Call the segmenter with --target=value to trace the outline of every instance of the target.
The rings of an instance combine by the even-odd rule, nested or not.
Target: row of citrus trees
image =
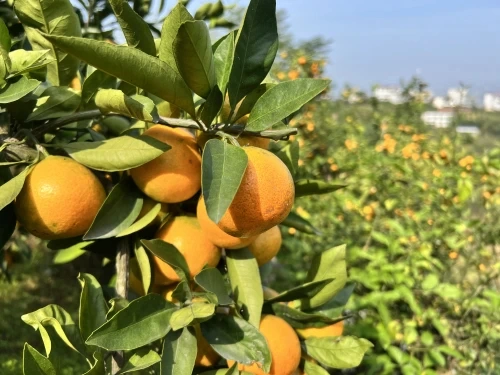
[[[421,122],[403,123],[395,122],[395,117],[415,118],[414,112],[405,115],[400,107],[387,117],[373,112],[370,122],[359,120],[357,106],[344,105],[319,99],[305,108],[289,123],[300,130],[295,140],[300,149],[298,174],[304,178],[321,178],[346,187],[331,195],[304,198],[297,201],[296,213],[309,222],[307,229],[310,234],[304,234],[292,228],[286,231],[282,255],[268,276],[276,285],[305,277],[301,264],[306,263],[325,245],[348,243],[347,260],[355,294],[348,307],[352,316],[348,331],[371,339],[375,344],[374,350],[359,369],[360,373],[387,374],[435,374],[444,369],[453,369],[461,373],[487,373],[500,366],[495,354],[500,336],[499,248],[500,182],[500,149],[491,149],[475,155],[471,140],[455,135],[452,130],[439,131],[423,130]],[[301,65],[303,52],[299,49],[285,57],[289,60],[274,73],[279,75],[302,68],[301,74],[308,74],[311,65]],[[316,232],[322,232],[322,236],[312,236]],[[314,64],[314,55],[308,60]]]

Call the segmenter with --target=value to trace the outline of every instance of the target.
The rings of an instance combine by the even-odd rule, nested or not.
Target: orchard
[[[164,19],[160,29],[144,20],[151,3],[114,0],[97,4],[80,2],[88,11],[84,15],[67,0],[40,1],[16,0],[0,25],[0,103],[4,111],[0,128],[0,219],[0,246],[8,245],[16,227],[47,243],[47,247],[69,261],[89,252],[106,264],[115,264],[110,288],[83,269],[77,279],[82,287],[78,312],[53,304],[26,313],[20,318],[40,334],[42,347],[36,347],[27,342],[22,353],[24,374],[82,373],[87,374],[233,374],[313,375],[357,367],[373,344],[361,337],[343,334],[344,308],[353,290],[347,283],[346,247],[340,244],[326,249],[301,266],[307,274],[303,282],[275,291],[262,284],[261,272],[282,248],[282,229],[307,230],[307,221],[292,211],[296,197],[330,193],[343,186],[320,179],[300,178],[297,144],[288,140],[298,133],[289,121],[301,108],[329,88],[330,82],[315,76],[276,80],[269,74],[279,48],[275,0],[251,0],[238,28],[212,42],[209,27],[231,28],[221,1],[202,6],[193,17],[180,1]],[[115,16],[127,42],[119,45],[99,27],[104,16]],[[80,358],[67,370],[57,349],[63,344]]]

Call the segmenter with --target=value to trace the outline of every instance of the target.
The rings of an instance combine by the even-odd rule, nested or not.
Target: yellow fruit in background
[[[197,217],[200,225],[203,231],[212,243],[221,248],[230,249],[239,249],[248,246],[257,237],[242,238],[234,237],[228,234],[223,231],[209,218],[204,201],[203,197],[200,197],[197,207]]]
[[[211,367],[216,365],[220,358],[219,354],[212,348],[208,342],[203,336],[199,324],[198,324],[193,327],[195,327],[197,342],[197,354],[195,362],[195,366],[206,367]]]
[[[294,200],[295,192],[293,179],[287,167],[277,156],[266,150],[254,147],[243,147],[248,157],[248,164],[239,188],[231,204],[218,224],[219,228],[231,235],[237,237],[250,237],[260,234],[282,222],[288,215],[291,210]]]
[[[273,315],[263,315],[260,324],[260,331],[267,341],[269,349],[271,353],[272,361],[270,371],[268,375],[292,375],[299,365],[301,356],[301,348],[299,340],[293,328],[287,322],[280,318]],[[253,374],[260,375],[266,375],[266,374],[257,364],[249,365],[238,365],[239,370],[247,371]],[[228,367],[231,367],[234,361],[228,361]]]
[[[202,230],[196,217],[186,216],[178,216],[167,223],[157,232],[156,237],[175,246],[184,256],[190,270],[190,276],[193,277],[201,271],[205,265],[216,267],[220,259],[221,253],[220,249],[211,242]],[[165,285],[180,281],[180,279],[171,266],[154,256],[155,272],[155,283]]]
[[[340,322],[327,326],[319,328],[312,327],[303,329],[297,329],[297,333],[303,338],[306,339],[312,337],[334,337],[341,336],[343,332],[344,325],[344,321],[340,321]]]
[[[166,300],[173,303],[177,303],[179,301],[173,297],[173,293],[177,287],[178,285],[178,283],[174,283],[176,284],[172,284],[165,287],[161,290],[161,294],[165,299]]]
[[[248,246],[250,251],[252,252],[258,263],[260,267],[261,266],[269,262],[273,258],[274,258],[279,251],[281,247],[282,241],[282,237],[281,232],[278,226],[276,226],[257,236],[257,238]]]
[[[23,187],[15,202],[17,218],[27,231],[40,238],[49,240],[75,237],[80,236],[87,232],[106,197],[105,189],[95,175],[84,166],[69,158],[60,156],[49,156],[35,166],[26,179]]]
[[[149,197],[159,202],[166,203],[176,203],[184,201],[190,198],[197,193],[201,186],[201,157],[194,136],[185,129],[175,128],[160,125],[156,125],[144,132],[144,135],[152,137],[170,145],[172,147],[157,158],[141,166],[130,170],[130,173],[137,186]]]

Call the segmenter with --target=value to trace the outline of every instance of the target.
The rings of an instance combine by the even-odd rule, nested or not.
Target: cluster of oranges
[[[250,137],[238,139],[246,146],[242,148],[248,157],[248,164],[239,188],[231,204],[218,224],[210,219],[201,190],[201,154],[208,137],[203,133],[196,136],[184,129],[155,125],[143,133],[169,145],[170,149],[157,158],[127,172],[146,197],[143,211],[159,202],[163,205],[162,215],[167,217],[157,230],[155,237],[174,245],[185,256],[192,278],[207,265],[215,268],[219,262],[223,250],[234,251],[246,247],[253,253],[259,265],[269,262],[279,251],[282,240],[279,225],[288,215],[294,202],[295,195],[293,178],[284,163],[266,148],[270,142]],[[87,232],[106,198],[106,191],[97,176],[84,166],[69,158],[61,156],[48,156],[36,165],[29,175],[15,203],[18,220],[30,233],[42,239],[61,239],[81,236]],[[301,351],[298,337],[294,329],[278,316],[265,315],[262,319],[260,329],[267,341],[272,355],[272,366],[270,374],[292,374],[299,366]],[[154,281],[151,291],[165,295],[166,299],[173,301],[172,294],[180,279],[172,267],[154,256]],[[203,337],[197,327],[198,347],[197,366],[214,366],[220,358]],[[140,295],[145,293],[141,280],[136,260],[131,261],[131,288]],[[174,205],[197,198],[196,212],[180,212],[179,208],[173,209]],[[251,366],[240,365],[240,369],[257,374],[264,374],[256,364]],[[309,335],[306,329],[301,335]]]

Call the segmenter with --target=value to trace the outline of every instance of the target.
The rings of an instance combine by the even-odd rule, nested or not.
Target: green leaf
[[[212,319],[201,324],[201,328],[203,335],[207,341],[217,353],[227,360],[233,360],[240,363],[249,365],[256,362],[261,363],[265,372],[269,372],[271,361],[271,356],[265,339],[258,329],[244,320],[234,316],[217,314]]]
[[[68,0],[54,0],[49,2],[40,0],[16,0],[14,6],[15,11],[24,28],[33,50],[51,50],[50,54],[54,61],[47,66],[47,80],[54,86],[64,86],[68,85],[77,73],[79,62],[76,58],[54,47],[51,42],[47,40],[46,36],[54,36],[76,37],[81,36],[80,22],[70,1]]]
[[[178,3],[164,20],[161,32],[161,39],[159,49],[159,59],[171,66],[176,72],[178,72],[173,45],[179,29],[182,23],[194,20],[190,14],[182,4]]]
[[[14,102],[20,99],[35,90],[41,83],[40,81],[33,79],[29,79],[23,76],[13,82],[9,82],[6,86],[0,89],[0,104],[4,104]]]
[[[146,293],[148,292],[152,283],[153,279],[153,273],[152,266],[147,253],[143,246],[138,246],[136,245],[134,250],[139,267],[141,275],[143,287]]]
[[[305,104],[322,92],[330,84],[330,80],[323,80],[304,78],[280,83],[272,88],[261,96],[252,110],[248,120],[246,130],[253,131],[262,131],[268,129],[273,125],[298,110]]]
[[[343,310],[353,292],[355,287],[355,283],[349,283],[341,290],[329,301],[317,308],[312,311],[313,312],[322,314],[327,316],[331,318],[335,318],[341,316]]]
[[[276,15],[276,0],[251,0],[246,12],[243,22],[239,30],[236,40],[233,62],[228,84],[228,91],[231,108],[235,108],[237,103],[260,84],[265,78],[269,72],[275,58],[278,47],[278,37]],[[282,119],[277,120],[273,124]]]
[[[50,360],[41,354],[34,348],[27,343],[25,343],[23,351],[23,375],[56,375],[56,372]]]
[[[423,345],[429,347],[433,346],[434,344],[434,338],[432,333],[428,331],[423,331],[420,336],[420,339]]]
[[[15,230],[16,226],[16,217],[13,203],[6,206],[0,210],[0,221],[2,224],[0,227],[0,251],[7,242],[11,237]],[[0,189],[1,192],[1,186]]]
[[[439,351],[433,350],[429,350],[428,353],[434,363],[440,367],[443,368],[446,366],[446,359]]]
[[[317,364],[313,362],[306,360],[304,363],[304,373],[308,375],[329,375],[328,371],[323,368]]]
[[[274,314],[282,318],[288,322],[291,326],[295,328],[300,329],[311,327],[318,327],[318,328],[337,323],[345,319],[344,317],[331,318],[321,314],[317,313],[304,312],[300,310],[295,309],[285,304],[281,303],[274,303],[272,306],[272,310]]]
[[[80,38],[56,37],[50,36],[50,40],[61,49],[77,57],[100,70],[153,94],[173,104],[189,113],[193,117],[195,117],[195,110],[191,91],[177,71],[168,64],[156,58],[134,48],[126,46],[118,46],[102,41]]]
[[[204,103],[199,117],[203,123],[209,127],[218,114],[223,104],[223,96],[220,90],[216,84],[211,91],[205,103]]]
[[[98,351],[100,350],[94,352],[93,357],[95,362],[91,365],[91,369],[84,373],[83,375],[101,375],[105,373],[105,361],[103,357],[102,351]]]
[[[253,108],[260,97],[266,92],[270,89],[276,85],[269,83],[265,83],[260,85],[246,96],[237,107],[235,114],[230,122],[236,122],[242,117],[250,113]]]
[[[234,301],[229,297],[225,282],[223,277],[219,270],[215,268],[206,268],[194,277],[195,282],[206,291],[214,293],[217,297],[219,305],[231,305]]]
[[[326,194],[343,188],[348,185],[337,184],[326,182],[321,180],[301,179],[296,181],[295,182],[295,198],[303,196],[314,195]]]
[[[85,347],[79,330],[68,313],[62,307],[52,304],[30,313],[21,316],[21,319],[27,324],[31,326],[36,330],[39,330],[44,344],[47,356],[49,356],[51,351],[52,346],[50,336],[45,327],[52,326],[57,334],[68,347],[80,353],[85,353]]]
[[[113,188],[99,210],[90,228],[84,236],[84,240],[94,240],[114,237],[130,226],[137,218],[142,208],[144,199],[142,194],[133,182],[131,178],[125,178]]]
[[[195,19],[199,20],[203,20],[206,19],[207,16],[209,11],[212,6],[212,4],[210,3],[205,3],[199,7],[195,14]]]
[[[158,239],[152,240],[141,240],[141,243],[154,255],[171,266],[179,276],[181,280],[185,280],[189,279],[190,271],[187,263],[184,257],[180,251],[173,245],[162,240]]]
[[[82,103],[85,110],[95,106],[91,106],[93,99],[94,101],[95,96],[100,89],[115,89],[117,81],[116,77],[110,75],[99,70],[94,70],[89,76],[87,76],[83,84],[81,96]]]
[[[25,180],[28,175],[32,170],[33,166],[28,166],[19,174],[0,186],[0,210],[4,211],[3,210],[6,206],[13,202],[22,189]]]
[[[157,122],[159,118],[156,107],[153,101],[147,97],[140,95],[127,96],[122,91],[113,89],[100,89],[95,96],[95,104],[104,115],[111,112],[116,113],[143,121],[150,122]]]
[[[215,18],[219,17],[223,14],[224,10],[224,6],[221,1],[221,0],[216,1],[218,2],[213,3],[208,11],[207,16],[210,18]]]
[[[216,79],[214,62],[209,32],[207,26],[204,21],[185,21],[179,28],[173,47],[178,70],[189,87],[198,95],[204,98],[207,98],[211,90],[216,84]]]
[[[169,319],[176,306],[165,300],[162,296],[155,294],[149,294],[133,301],[127,306],[120,310],[103,325],[93,332],[86,342],[89,345],[94,345],[109,350],[133,350],[148,344],[164,337],[170,329]]]
[[[95,277],[89,274],[84,273],[80,273],[78,277],[82,290],[80,298],[79,317],[79,324],[80,330],[83,340],[86,340],[91,334],[95,330],[106,322],[106,316],[108,308],[101,286]]]
[[[43,93],[37,101],[36,108],[28,117],[26,121],[42,120],[61,117],[74,113],[80,105],[81,99],[80,95],[70,88],[64,87],[48,87]]]
[[[11,40],[10,36],[9,31],[3,19],[0,19],[0,58],[3,58],[4,62],[4,70],[11,70],[11,63],[9,55],[9,52],[11,48]]]
[[[301,302],[303,309],[314,309],[326,303],[341,290],[345,286],[347,278],[346,263],[345,258],[346,246],[342,245],[327,250],[316,256],[313,260],[306,279],[308,281],[316,281],[334,278],[334,281],[330,283],[317,294],[313,297],[308,299],[303,299]]]
[[[202,158],[202,190],[207,209],[208,215],[213,222],[218,223],[228,209],[238,190],[247,166],[248,158],[244,150],[238,147],[230,145],[218,139],[211,139],[206,143]]]
[[[265,301],[267,303],[288,302],[303,298],[312,298],[325,287],[335,279],[331,278],[330,279],[320,280],[306,283],[300,286],[293,288],[281,293],[277,296]]]
[[[307,354],[322,364],[329,367],[337,369],[346,369],[359,366],[365,354],[373,345],[368,340],[351,336],[343,336],[334,338],[330,337],[317,338],[317,337],[306,339],[305,344]]]
[[[439,277],[435,274],[428,274],[424,279],[421,285],[424,290],[431,290],[438,286],[439,282]]]
[[[109,3],[110,4],[123,32],[128,45],[136,48],[152,56],[156,56],[156,46],[148,24],[143,18],[134,11],[127,1],[123,0],[110,0]]]
[[[289,227],[294,228],[302,232],[309,234],[321,235],[321,232],[308,221],[300,216],[294,212],[290,212],[287,218],[280,224]]]
[[[112,298],[109,302],[111,306],[108,312],[107,313],[106,318],[108,321],[115,315],[120,311],[129,305],[130,303],[128,300],[120,297],[114,297],[116,298]]]
[[[258,329],[260,325],[261,316],[261,312],[263,304],[263,295],[259,270],[257,262],[249,249],[245,248],[235,251],[228,251],[226,254],[226,262],[231,286],[238,311],[240,311],[244,319]]]
[[[165,338],[163,345],[161,368],[160,375],[191,375],[194,367],[197,354],[197,339],[192,327],[186,327],[181,331],[170,331]]]
[[[110,172],[121,171],[137,167],[146,163],[156,158],[172,147],[149,136],[142,135],[138,137],[126,136],[121,136],[103,141],[93,142],[75,142],[63,145],[64,150],[76,161],[92,169]]]
[[[222,93],[225,94],[227,87],[231,70],[234,54],[235,42],[237,34],[237,30],[231,32],[221,39],[217,45],[214,54],[214,61],[216,77],[218,85]]]
[[[278,151],[277,150],[276,155],[280,158],[287,167],[294,178],[297,175],[299,167],[298,165],[300,148],[297,140],[289,143]]]
[[[22,49],[18,49],[9,53],[9,57],[12,65],[9,71],[9,77],[20,75],[33,71],[37,70],[47,65],[55,60],[50,54],[50,50],[27,51]]]
[[[128,227],[118,234],[116,237],[122,237],[139,231],[144,228],[152,222],[153,222],[156,217],[161,209],[161,203],[157,203],[152,209],[141,218]]]
[[[83,250],[88,246],[94,243],[96,241],[79,241],[75,243],[71,243],[65,240],[53,240],[48,243],[48,247],[53,250],[59,250],[53,260],[53,264],[62,264],[67,263],[77,258],[82,255],[87,251]],[[69,240],[74,240],[73,238]]]
[[[215,314],[215,305],[211,303],[206,303],[194,302],[194,303],[175,311],[172,315],[170,319],[170,325],[172,330],[176,331],[194,323],[199,323],[207,320]]]
[[[117,373],[117,375],[137,371],[148,368],[153,365],[160,362],[161,358],[159,354],[153,350],[146,348],[141,348],[134,353]]]

